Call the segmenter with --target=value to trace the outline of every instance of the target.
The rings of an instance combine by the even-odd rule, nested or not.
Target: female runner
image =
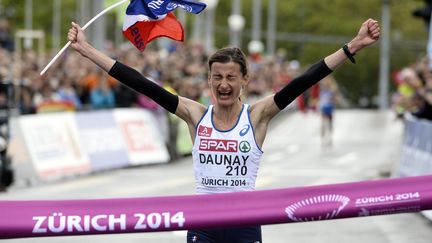
[[[208,65],[209,70],[208,81],[215,103],[208,107],[186,98],[174,95],[150,81],[135,70],[112,59],[89,44],[80,26],[73,22],[67,38],[72,42],[71,46],[79,53],[93,62],[125,85],[149,97],[170,112],[175,114],[187,123],[191,137],[194,142],[192,154],[194,166],[197,194],[214,193],[222,193],[254,190],[257,173],[262,152],[261,148],[265,138],[269,121],[297,97],[310,87],[331,73],[348,58],[354,62],[353,55],[357,53],[362,49],[376,42],[380,35],[380,29],[377,21],[368,18],[361,26],[357,35],[342,48],[319,61],[277,93],[264,98],[251,105],[243,104],[239,97],[242,91],[247,84],[249,76],[246,58],[242,51],[235,47],[224,48],[217,51],[209,58]],[[260,225],[251,227],[191,230],[187,234],[187,242],[218,242],[225,243],[262,242]]]

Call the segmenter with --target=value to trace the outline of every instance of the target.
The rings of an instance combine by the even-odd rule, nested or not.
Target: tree
[[[288,33],[304,33],[309,34],[339,36],[349,38],[355,35],[360,23],[369,17],[380,20],[381,12],[381,0],[329,0],[325,1],[319,0],[278,0],[277,5],[277,31]],[[392,33],[391,70],[399,69],[417,60],[419,56],[424,55],[426,50],[427,35],[422,22],[413,18],[411,10],[418,9],[425,7],[425,1],[392,0],[391,9],[392,18],[391,23]],[[360,97],[366,96],[370,99],[377,94],[379,58],[378,44],[356,56],[358,65],[347,64],[345,68],[338,70],[335,75],[346,95],[355,105]],[[325,44],[293,42],[278,40],[277,47],[286,49],[291,59],[297,59],[305,66],[310,64],[341,47],[344,43]],[[34,28],[44,30],[47,35],[47,48],[51,48],[52,15],[53,7],[52,0],[33,0],[34,6]],[[226,46],[229,42],[229,35],[227,19],[231,12],[232,1],[220,1],[216,11],[216,27],[217,35],[215,41],[217,47]],[[24,27],[24,1],[8,0],[2,0],[5,15],[12,24],[13,32]],[[61,43],[65,43],[70,21],[76,19],[77,7],[77,0],[61,0],[62,8],[61,33],[63,33]],[[243,0],[243,14],[246,20],[245,34],[250,33],[251,23],[251,7],[250,0]],[[263,14],[262,33],[265,33],[267,15],[268,1],[262,0]],[[185,23],[186,38],[190,37],[190,23],[194,16],[188,15],[189,23]],[[108,37],[113,38],[115,29],[112,23],[108,29]],[[250,41],[250,36],[243,35],[243,47]],[[91,5],[91,0],[83,1]],[[265,43],[265,35],[262,39]]]

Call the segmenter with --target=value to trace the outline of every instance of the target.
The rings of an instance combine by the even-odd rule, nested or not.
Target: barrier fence
[[[154,163],[166,163],[170,159],[160,127],[153,114],[143,109],[115,109],[109,110],[74,113],[68,112],[20,116],[11,120],[12,139],[10,149],[13,159],[18,181],[30,178],[36,178],[40,180],[47,180],[129,166]]]
[[[432,174],[432,122],[428,120],[418,119],[412,116],[407,116],[405,120],[405,128],[400,159],[395,171],[396,177],[404,177],[411,176],[428,175]],[[427,212],[422,212],[428,219],[432,220],[432,211],[425,211]]]
[[[0,239],[32,237],[102,234],[182,230],[201,228],[259,225],[312,221],[415,212],[432,209],[432,175],[391,179],[386,179],[339,184],[248,192],[145,198],[53,201],[0,201],[0,235]]]
[[[401,157],[396,173],[398,177],[407,176],[415,176],[419,175],[432,174],[432,122],[428,120],[423,120],[410,116],[405,119],[405,127]]]

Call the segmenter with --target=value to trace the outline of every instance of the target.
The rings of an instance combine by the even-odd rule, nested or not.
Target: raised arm
[[[167,110],[172,113],[174,113],[187,122],[189,126],[194,128],[194,126],[199,120],[205,109],[205,107],[198,103],[189,99],[172,94],[148,79],[142,75],[136,70],[116,61],[92,46],[88,43],[84,34],[80,26],[73,22],[68,34],[68,40],[71,41],[71,47],[73,48],[79,53],[100,67],[123,84],[136,91],[147,96]]]
[[[349,53],[355,55],[359,51],[364,48],[376,42],[379,38],[380,34],[380,30],[379,25],[377,20],[369,19],[363,23],[356,37],[347,44],[348,49]],[[324,60],[326,65],[333,71],[341,65],[348,58],[343,49],[342,48],[334,53],[328,56]]]
[[[251,107],[251,118],[256,130],[256,138],[259,145],[261,145],[264,140],[268,123],[273,117],[286,107],[300,95],[312,86],[331,73],[348,59],[349,55],[351,57],[364,48],[374,43],[379,39],[380,33],[379,25],[377,21],[372,19],[368,19],[361,26],[357,34],[350,42],[346,44],[346,49],[345,51],[341,48],[313,65],[301,75],[294,79],[280,91],[259,101]]]
[[[378,22],[372,19],[369,19],[362,24],[358,33],[350,42],[346,44],[347,50],[345,51],[341,48],[313,65],[305,72],[301,75],[293,80],[286,86],[276,94],[265,98],[256,104],[257,108],[261,107],[262,111],[257,113],[262,114],[261,120],[267,121],[273,117],[309,88],[331,73],[340,66],[347,60],[349,55],[354,55],[362,49],[376,42],[379,38],[380,34],[380,30]]]

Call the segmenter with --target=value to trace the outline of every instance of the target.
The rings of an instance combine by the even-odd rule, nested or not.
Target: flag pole
[[[97,19],[112,9],[130,0],[122,0],[110,6],[102,11],[85,24],[82,28],[82,30],[84,30]],[[40,75],[44,75],[44,74],[48,69],[58,58],[70,45],[71,43],[70,41],[66,43],[66,44],[47,65],[40,73]]]

